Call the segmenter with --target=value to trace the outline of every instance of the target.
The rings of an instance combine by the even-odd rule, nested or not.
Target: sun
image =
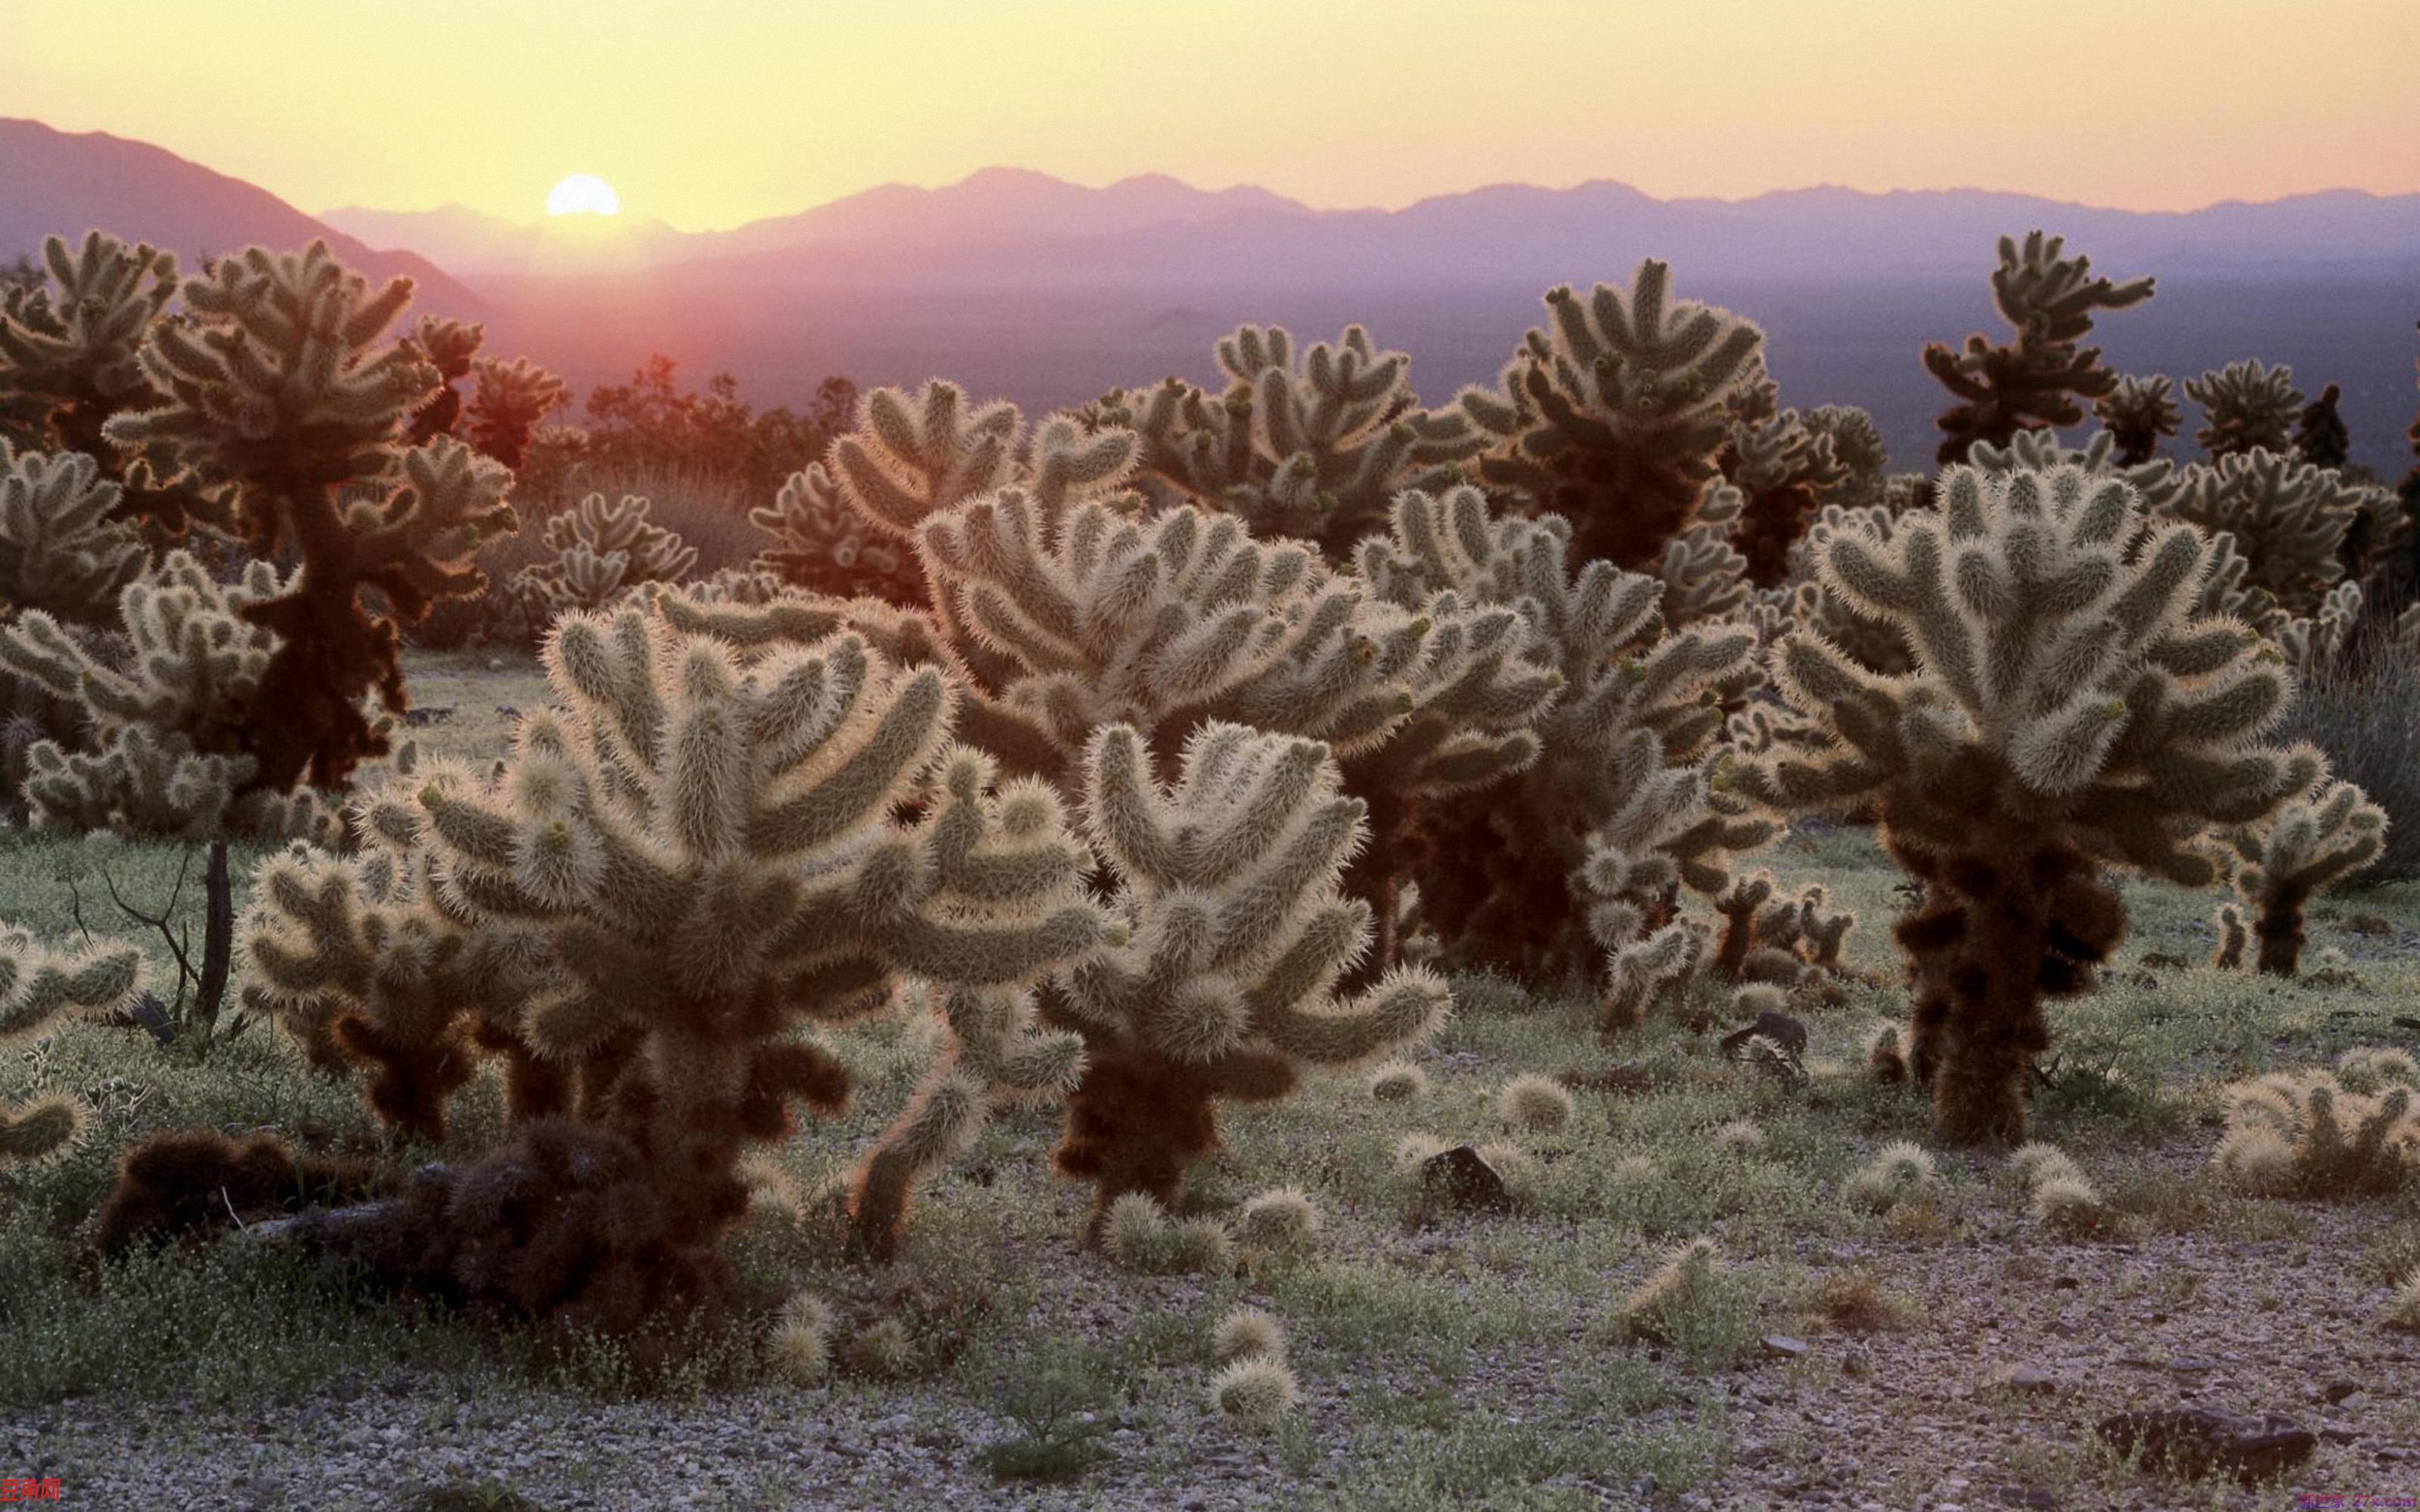
[[[599,177],[589,174],[576,174],[563,179],[552,188],[546,200],[549,216],[596,215],[610,216],[617,214],[620,208],[619,197],[612,186]]]

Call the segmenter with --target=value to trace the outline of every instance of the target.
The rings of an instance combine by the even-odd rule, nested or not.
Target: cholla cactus
[[[127,1006],[136,992],[141,975],[142,952],[131,948],[112,946],[70,953],[50,950],[39,945],[28,932],[0,927],[0,1050],[52,1033],[75,1017],[100,1015]],[[54,1094],[19,1104],[0,1103],[0,1169],[44,1159],[69,1147],[82,1134],[88,1114],[72,1097]]]
[[[867,520],[894,534],[908,535],[933,515],[1016,481],[1052,515],[1078,501],[1114,490],[1133,466],[1136,440],[1122,430],[1087,436],[1073,420],[1054,419],[1019,453],[1024,423],[1016,406],[1001,401],[970,409],[963,392],[946,381],[934,381],[913,395],[888,387],[868,391],[860,401],[858,429],[834,442],[828,467],[843,499]]]
[[[519,357],[508,363],[491,358],[475,363],[476,385],[468,409],[467,439],[479,453],[517,471],[522,468],[540,423],[568,398],[568,387],[559,377]]]
[[[2319,396],[2304,408],[2298,418],[2292,438],[2294,450],[2303,460],[2325,469],[2341,470],[2350,458],[2350,432],[2337,409],[2342,395],[2338,385],[2331,383],[2324,387]]]
[[[483,326],[434,316],[424,316],[416,323],[408,344],[433,368],[440,385],[413,414],[407,439],[415,445],[455,432],[461,414],[461,396],[455,385],[471,374],[477,352],[485,340]]]
[[[756,558],[764,568],[813,593],[844,598],[870,595],[907,606],[923,607],[927,601],[925,585],[911,542],[867,520],[851,507],[825,466],[820,462],[791,475],[779,491],[774,504],[751,510],[750,522],[777,539]]]
[[[2118,377],[2101,363],[2100,350],[2078,345],[2091,331],[2096,311],[2126,309],[2151,297],[2155,282],[2149,276],[2120,284],[2091,276],[2088,257],[2065,255],[2063,239],[2035,230],[2020,240],[2002,236],[1993,283],[1994,304],[2017,335],[2009,345],[1995,345],[1980,334],[1969,335],[1962,351],[1938,343],[1926,347],[1923,364],[1960,401],[1936,421],[1946,437],[1937,455],[1943,464],[1963,463],[1978,441],[2006,446],[2020,431],[2073,424],[2084,417],[2078,399],[2100,399],[2117,388]]]
[[[2339,1197],[2397,1190],[2420,1178],[2420,1118],[2413,1117],[2414,1089],[2409,1086],[2387,1086],[2368,1094],[2351,1092],[2324,1070],[2273,1073],[2228,1089],[2227,1132],[2212,1160],[2222,1173],[2249,1191],[2269,1196]]]
[[[294,548],[302,566],[278,598],[248,607],[245,616],[280,638],[262,683],[262,701],[277,717],[251,732],[259,787],[285,792],[305,779],[321,787],[339,785],[361,760],[384,753],[388,743],[358,704],[374,690],[391,713],[405,707],[396,623],[420,619],[435,598],[474,593],[485,581],[469,559],[481,541],[518,523],[504,497],[510,474],[446,437],[403,453],[396,444],[411,414],[427,397],[434,373],[408,344],[377,345],[410,298],[411,282],[398,279],[374,293],[318,242],[301,255],[251,249],[184,285],[184,318],[154,323],[139,361],[165,402],[110,420],[105,434],[117,445],[154,448],[181,484],[204,494],[259,559]],[[386,609],[375,616],[359,596],[367,588]]]
[[[2095,401],[2094,412],[2114,443],[2112,460],[2120,467],[2137,466],[2156,459],[2162,441],[2178,434],[2182,416],[2175,401],[2173,380],[2162,375],[2118,377],[2109,391]]]
[[[1060,1170],[1095,1185],[1094,1228],[1120,1196],[1140,1192],[1172,1209],[1187,1167],[1218,1146],[1218,1100],[1269,1101],[1288,1094],[1302,1068],[1351,1065],[1424,1039],[1449,1010],[1444,982],[1421,968],[1398,969],[1349,1001],[1335,1000],[1332,984],[1369,943],[1369,905],[1339,895],[1338,878],[1363,836],[1362,804],[1339,794],[1336,764],[1321,744],[1212,723],[1187,743],[1173,787],[1154,780],[1144,735],[1124,725],[1099,732],[1086,750],[1085,819],[1117,887],[1111,905],[1122,942],[1075,965],[1052,1017],[1083,1035],[1089,1055],[1056,1156]]]
[[[877,1259],[896,1254],[915,1181],[974,1141],[996,1106],[1062,1098],[1074,1088],[1084,1066],[1083,1041],[1074,1033],[1039,1027],[1032,994],[997,987],[929,991],[928,1003],[946,1029],[945,1049],[926,1074],[907,1109],[877,1141],[858,1169],[849,1201],[858,1242]],[[1073,905],[1092,857],[1078,841],[1063,832],[1057,796],[1037,781],[1014,782],[993,793],[997,771],[989,760],[970,751],[959,753],[942,774],[950,804],[939,842],[967,850],[962,866],[992,868],[1001,874],[985,880],[1016,908],[1038,912]],[[998,835],[993,854],[975,856],[973,846],[988,832]]]
[[[1851,475],[1835,453],[1832,434],[1807,424],[1795,410],[1786,409],[1761,421],[1736,421],[1722,458],[1722,473],[1744,496],[1731,536],[1744,559],[1746,579],[1761,589],[1777,586],[1789,574],[1791,550]]]
[[[1783,639],[1773,659],[1782,695],[1830,740],[1824,748],[1783,748],[1735,762],[1725,777],[1739,791],[1792,812],[1872,805],[1888,851],[1926,889],[1925,904],[1898,926],[1916,988],[1913,1064],[1933,1088],[1944,1135],[1960,1142],[2022,1138],[2030,1058],[2049,1042],[2041,998],[2079,993],[2125,931],[2123,903],[2101,873],[2113,863],[2202,887],[2218,874],[2204,840],[2210,827],[2247,825],[2318,780],[2323,765],[2316,749],[2262,745],[2291,698],[2291,678],[2242,624],[2197,617],[2190,609],[2211,544],[2191,526],[2148,523],[2133,488],[2073,468],[1991,476],[1964,468],[1944,474],[1940,513],[1904,517],[1890,546],[1853,533],[1831,538],[1820,563],[1824,582],[1870,612],[1900,624],[1919,660],[1907,674],[1880,676],[1804,630]]]
[[[1663,635],[1657,580],[1594,561],[1575,574],[1567,569],[1569,528],[1560,518],[1510,519],[1493,516],[1479,490],[1462,487],[1438,500],[1409,493],[1398,501],[1395,536],[1364,543],[1359,573],[1398,605],[1419,605],[1447,591],[1463,602],[1516,609],[1527,627],[1526,659],[1560,678],[1553,697],[1529,723],[1541,753],[1512,780],[1439,805],[1428,828],[1439,865],[1420,878],[1423,913],[1451,945],[1530,971],[1571,978],[1631,938],[1676,882],[1711,894],[1725,886],[1730,854],[1763,844],[1774,828],[1705,790],[1704,770],[1723,719],[1719,691],[1753,678],[1754,634],[1727,625]]]
[[[2354,875],[2382,853],[2388,816],[2351,783],[2331,780],[2280,808],[2259,824],[2232,829],[2226,837],[2242,860],[2234,876],[2235,889],[2255,914],[2254,931],[2258,939],[2257,969],[2270,975],[2294,976],[2306,936],[2304,926],[2305,906],[2312,896]]]
[[[74,248],[58,237],[45,238],[40,260],[46,282],[0,289],[0,414],[23,413],[39,446],[93,456],[124,491],[114,506],[118,520],[150,520],[167,532],[181,530],[192,500],[184,490],[159,486],[149,470],[103,441],[105,424],[114,416],[155,403],[159,395],[139,360],[139,350],[177,291],[177,258],[171,254],[92,231]]]
[[[1099,421],[1129,426],[1139,439],[1138,482],[1167,502],[1191,501],[1233,511],[1259,533],[1309,539],[1342,560],[1360,535],[1384,527],[1391,499],[1407,488],[1436,489],[1450,486],[1487,440],[1460,409],[1424,410],[1410,386],[1408,356],[1376,347],[1363,327],[1350,326],[1334,344],[1320,342],[1298,353],[1292,334],[1280,327],[1242,326],[1218,344],[1217,358],[1228,386],[1216,397],[1173,378],[1151,390],[1110,394],[1095,410]]]
[[[2185,396],[2204,409],[2204,424],[2195,431],[2195,439],[2213,459],[2261,450],[2290,455],[2293,428],[2304,398],[2293,386],[2290,367],[2272,367],[2256,359],[2231,363],[2184,381]]]
[[[1757,326],[1726,311],[1691,301],[1668,304],[1668,266],[1652,259],[1642,262],[1627,290],[1600,285],[1586,299],[1562,286],[1545,295],[1549,327],[1531,330],[1502,376],[1503,393],[1466,389],[1456,401],[1474,424],[1495,440],[1480,469],[1487,482],[1523,490],[1537,505],[1567,518],[1578,561],[1606,560],[1626,570],[1644,570],[1658,562],[1669,542],[1687,532],[1709,487],[1730,425],[1730,399],[1761,377],[1755,359],[1763,337]]]
[[[148,565],[148,553],[133,531],[113,521],[121,495],[120,486],[101,477],[98,461],[84,454],[17,453],[0,440],[0,610],[37,609],[67,622],[100,625],[114,616],[120,592]]]
[[[2214,464],[2185,468],[2157,504],[2160,511],[2214,532],[2226,532],[2250,565],[2244,586],[2267,593],[2286,614],[2313,614],[2345,570],[2340,559],[2347,532],[2363,511],[2366,490],[2346,483],[2340,474],[2302,462],[2283,451],[2259,450],[2223,455]]]
[[[1888,465],[1887,450],[1878,425],[1866,410],[1853,407],[1821,406],[1806,411],[1803,424],[1818,437],[1828,439],[1841,475],[1822,492],[1824,507],[1863,508],[1882,502]]]
[[[515,579],[516,590],[545,602],[554,613],[605,608],[624,591],[649,582],[679,582],[696,563],[698,551],[675,532],[650,520],[651,501],[628,494],[616,505],[600,493],[590,493],[574,507],[547,518],[540,542],[557,554],[553,562],[523,568]]]
[[[1847,974],[1839,954],[1846,937],[1856,922],[1854,912],[1829,909],[1827,890],[1820,885],[1809,886],[1794,898],[1780,895],[1770,872],[1734,878],[1729,887],[1713,900],[1714,911],[1726,921],[1713,963],[1725,980],[1770,983],[1789,987]]]
[[[131,649],[121,666],[46,612],[29,609],[0,633],[0,667],[85,710],[95,733],[88,748],[40,739],[26,751],[25,794],[34,824],[77,831],[107,828],[190,839],[238,834],[334,840],[335,818],[309,794],[287,798],[260,787],[252,733],[284,716],[268,702],[265,681],[279,642],[248,612],[293,590],[267,563],[254,562],[238,583],[222,586],[189,553],[178,551],[121,594],[117,617]]]
[[[1701,925],[1691,919],[1678,919],[1638,939],[1610,945],[1606,951],[1606,984],[1599,999],[1597,1016],[1599,1030],[1609,1034],[1642,1026],[1658,1006],[1680,1002],[1699,972],[1707,956],[1709,936]]]
[[[433,1125],[473,1045],[504,1051],[528,1146],[567,1141],[599,1176],[573,1182],[520,1146],[442,1181],[400,1216],[421,1249],[388,1248],[422,1267],[477,1261],[496,1288],[535,1312],[565,1307],[613,1328],[629,1328],[661,1298],[712,1284],[714,1241],[749,1205],[738,1161],[746,1146],[787,1137],[794,1098],[829,1111],[846,1098],[845,1071],[800,1032],[880,1008],[897,973],[948,993],[1018,992],[1092,946],[1099,912],[1077,894],[1072,848],[1047,797],[1029,790],[991,795],[982,757],[945,745],[956,690],[939,668],[896,669],[845,632],[741,662],[728,646],[635,609],[559,623],[546,651],[557,707],[521,720],[512,760],[492,781],[447,772],[368,817],[392,849],[349,859],[309,854],[274,859],[261,872],[244,935],[262,1002],[311,1036],[324,1021],[346,1054],[371,1062],[406,1122]],[[481,1186],[509,1180],[539,1197],[562,1182],[550,1250],[494,1230]],[[601,1256],[595,1269],[561,1265],[580,1254]],[[897,816],[911,795],[923,800],[912,821]]]
[[[2231,903],[2219,905],[2214,917],[2217,937],[2211,964],[2219,970],[2242,970],[2245,954],[2250,943],[2250,928],[2242,910]]]

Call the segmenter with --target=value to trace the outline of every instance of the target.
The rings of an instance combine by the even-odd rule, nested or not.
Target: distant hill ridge
[[[295,250],[324,238],[343,261],[365,273],[415,279],[415,308],[459,315],[477,314],[480,299],[434,263],[417,253],[376,250],[342,230],[312,217],[255,185],[198,165],[154,146],[101,132],[65,133],[38,121],[0,117],[0,258],[37,252],[47,234],[77,238],[94,227],[176,252],[185,263],[258,244]]]

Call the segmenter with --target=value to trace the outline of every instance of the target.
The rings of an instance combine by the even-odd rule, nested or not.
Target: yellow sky
[[[1156,170],[1209,187],[1256,182],[1318,205],[1388,205],[1508,178],[1555,185],[1611,177],[1656,194],[1739,195],[1824,181],[1871,189],[1978,185],[2126,207],[2168,208],[2333,187],[2420,192],[2419,0],[0,0],[0,113],[147,140],[318,210],[350,202],[406,209],[450,201],[526,219],[564,175],[595,172],[614,184],[628,211],[699,229],[789,211],[884,181],[944,184],[989,163],[1026,165],[1091,184]]]

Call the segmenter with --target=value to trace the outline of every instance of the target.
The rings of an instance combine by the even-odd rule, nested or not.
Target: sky
[[[0,114],[144,140],[264,187],[310,212],[353,203],[400,210],[453,202],[522,220],[540,216],[551,185],[582,171],[612,182],[626,211],[700,230],[795,210],[884,182],[943,185],[988,164],[1031,167],[1091,185],[1157,171],[1207,188],[1254,182],[1321,207],[1387,206],[1509,179],[1551,185],[1614,177],[1658,196],[1738,196],[1823,182],[1866,189],[1984,187],[2132,208],[2181,208],[2335,187],[2420,192],[2420,0],[0,0]]]

